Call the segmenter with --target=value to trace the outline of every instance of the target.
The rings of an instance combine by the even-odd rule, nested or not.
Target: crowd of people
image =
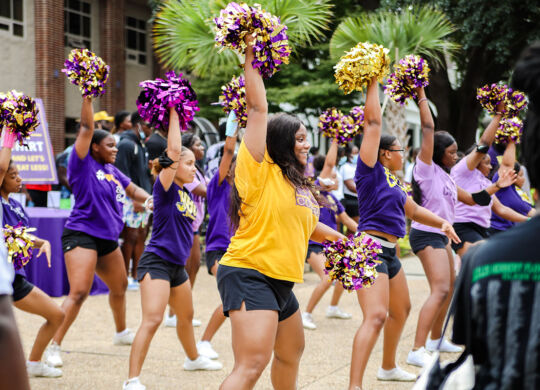
[[[398,240],[409,234],[410,245],[423,267],[431,290],[419,313],[414,341],[405,362],[421,368],[430,364],[432,351],[471,353],[478,367],[477,380],[481,388],[536,388],[540,386],[538,309],[540,304],[537,252],[534,240],[540,231],[538,217],[527,223],[536,213],[530,191],[525,190],[525,168],[517,162],[517,144],[494,145],[501,114],[495,114],[477,142],[464,153],[450,133],[436,130],[423,86],[415,89],[423,139],[404,175],[412,187],[412,197],[396,173],[403,170],[405,148],[397,138],[383,133],[378,81],[373,77],[367,88],[362,139],[342,147],[333,139],[325,156],[310,144],[305,126],[297,117],[283,113],[269,115],[263,78],[253,66],[252,38],[246,38],[245,84],[248,120],[241,139],[233,111],[220,127],[221,141],[207,149],[195,131],[181,131],[177,112],[171,107],[169,129],[152,129],[138,113],[120,112],[112,118],[103,112],[93,113],[92,98],[83,98],[76,142],[58,156],[60,181],[76,200],[61,237],[70,289],[61,306],[27,280],[23,270],[18,270],[12,283],[6,283],[13,271],[0,260],[0,314],[12,320],[8,294],[17,308],[45,318],[25,364],[29,377],[62,377],[62,342],[87,298],[95,273],[106,283],[115,326],[112,343],[131,346],[125,390],[145,390],[139,378],[152,339],[161,323],[175,327],[186,356],[184,370],[221,370],[223,366],[210,341],[228,317],[235,363],[220,389],[252,389],[272,359],[271,382],[275,389],[295,389],[304,345],[303,329],[317,329],[313,314],[320,299],[332,285],[325,272],[324,241],[336,241],[360,231],[380,244],[378,276],[373,286],[355,291],[364,317],[353,339],[349,390],[362,389],[367,362],[382,330],[384,335],[382,362],[376,378],[386,381],[416,381],[416,376],[396,364],[396,352],[411,306],[406,277],[399,258]],[[514,78],[531,97],[522,150],[533,188],[539,185],[540,101],[539,47],[534,45],[524,56]],[[14,138],[4,130],[0,154],[0,186],[4,225],[30,224],[23,205],[8,196],[21,190],[21,179],[10,159]],[[192,327],[202,325],[194,316],[192,289],[203,258],[209,274],[215,276],[221,300],[198,343]],[[27,389],[28,385],[15,329],[7,321],[0,351],[0,372],[9,371],[10,389]],[[126,326],[126,293],[126,289],[141,289],[142,321],[135,333]],[[292,288],[302,281],[306,261],[320,279],[302,312]],[[352,317],[337,306],[344,287],[334,282],[331,304],[326,310],[326,317],[348,319]],[[444,337],[443,326],[453,295],[457,306],[452,342]],[[36,238],[39,255],[51,256],[50,242]],[[455,293],[456,270],[463,275]],[[492,236],[485,246],[476,244]],[[486,341],[488,333],[498,340]],[[501,102],[498,112],[506,110]]]

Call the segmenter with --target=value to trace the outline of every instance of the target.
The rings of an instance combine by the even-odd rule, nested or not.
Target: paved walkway
[[[64,375],[62,379],[31,379],[31,385],[34,390],[55,389],[75,389],[80,390],[107,389],[120,389],[127,376],[130,347],[113,346],[112,341],[114,327],[106,296],[89,297],[63,343]],[[361,320],[361,312],[355,294],[344,293],[340,307],[354,315],[352,320],[325,319],[324,313],[331,297],[328,292],[315,311],[313,316],[319,328],[314,331],[305,331],[306,347],[301,363],[298,389],[315,390],[347,389],[352,340]],[[163,390],[175,389],[192,390],[217,389],[224,378],[232,369],[233,363],[230,341],[230,326],[228,320],[213,340],[213,346],[220,354],[225,369],[215,372],[186,372],[181,368],[185,355],[173,329],[161,327],[152,342],[140,379],[148,390],[156,389]],[[411,257],[402,260],[408,277],[412,308],[398,351],[398,364],[417,374],[419,370],[405,363],[406,355],[412,345],[418,313],[428,291],[428,286],[421,266],[417,258]],[[195,316],[203,321],[203,327],[220,300],[214,278],[208,275],[205,268],[201,267],[194,289]],[[379,339],[367,367],[363,389],[410,389],[412,384],[378,382],[374,376],[381,360],[382,344]],[[37,331],[42,322],[40,318],[15,310],[25,352],[27,355]],[[140,321],[140,298],[138,292],[127,292],[127,322],[129,327],[136,330]],[[318,281],[317,276],[311,272],[305,275],[305,283],[296,285],[294,290],[302,309],[306,304],[311,292]],[[268,367],[262,376],[256,389],[271,389]],[[204,328],[195,328],[196,338],[200,338]],[[57,298],[60,304],[63,298]]]

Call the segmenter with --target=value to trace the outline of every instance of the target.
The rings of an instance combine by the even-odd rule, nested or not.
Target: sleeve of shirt
[[[372,173],[375,167],[372,167],[374,168],[368,166],[363,162],[361,158],[358,158],[356,170],[355,177],[364,176],[368,175]],[[344,169],[341,174],[344,175]],[[343,178],[345,180],[346,180],[344,176]]]
[[[88,164],[90,158],[91,158],[90,154],[90,150],[87,154],[84,159],[79,158],[78,154],[77,154],[76,150],[72,150],[72,151],[69,156],[68,163],[68,175],[69,173],[73,174],[74,173],[78,174],[84,172],[84,171]]]
[[[124,189],[128,187],[131,182],[131,179],[127,176],[119,169],[115,166],[113,166],[113,168],[115,171],[115,177],[119,180],[121,184]]]
[[[417,157],[416,162],[413,169],[413,176],[415,181],[419,183],[425,181],[429,181],[433,179],[434,171],[435,171],[434,167],[433,162],[431,164],[427,164]]]
[[[242,141],[237,156],[235,172],[235,184],[239,194],[243,201],[248,204],[255,203],[265,183],[268,174],[270,158],[266,150],[263,161],[259,163],[253,157],[245,145],[244,141]]]
[[[185,189],[187,189],[190,193],[201,183],[197,177],[195,177],[192,183],[187,183],[184,185]]]
[[[135,165],[132,163],[133,147],[131,142],[124,141],[118,144],[118,152],[116,158],[115,166],[123,173],[126,175],[131,176],[131,172],[130,169]]]

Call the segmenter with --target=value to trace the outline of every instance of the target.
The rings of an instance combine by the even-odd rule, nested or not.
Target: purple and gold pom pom
[[[8,129],[16,135],[18,141],[21,145],[25,145],[25,139],[29,137],[39,124],[38,116],[39,110],[37,105],[34,99],[19,92],[13,90],[5,94],[0,94],[0,124]]]
[[[174,107],[179,117],[181,131],[187,131],[189,122],[193,120],[196,111],[199,111],[198,103],[196,95],[189,81],[183,78],[181,72],[178,76],[174,71],[166,72],[166,81],[160,78],[144,81],[138,85],[144,89],[140,92],[137,102],[138,111],[142,118],[148,122],[154,127],[167,131],[169,126],[169,108]]]
[[[247,121],[246,101],[245,88],[245,80],[243,76],[233,77],[231,81],[221,87],[222,93],[219,99],[225,113],[228,115],[231,111],[235,111],[236,119],[240,128],[245,128]]]
[[[343,112],[334,107],[328,109],[321,114],[319,118],[318,128],[321,133],[325,136],[329,138],[336,138],[343,126]]]
[[[353,48],[343,55],[334,67],[335,73],[335,77],[340,89],[344,90],[345,94],[349,94],[353,91],[362,91],[365,86],[369,85],[372,77],[376,77],[380,83],[389,72],[390,59],[388,55],[388,50],[382,46],[365,42],[360,42]]]
[[[527,106],[527,100],[524,94],[519,91],[515,91],[506,85],[499,84],[486,85],[477,90],[477,98],[482,106],[484,108],[492,114],[496,114],[499,113],[497,109],[498,103],[503,103],[504,107],[501,113],[505,118],[510,118],[514,117]]]
[[[324,244],[324,253],[326,257],[325,268],[325,273],[329,276],[330,280],[338,280],[346,290],[351,291],[370,287],[375,281],[378,275],[376,266],[381,263],[378,259],[378,254],[382,252],[380,243],[368,237],[363,231],[361,234],[351,235],[345,239],[341,239],[333,242],[327,241]]]
[[[498,129],[495,135],[495,143],[506,144],[511,140],[517,144],[521,143],[521,138],[523,126],[523,123],[521,119],[517,117],[511,118],[505,118],[501,119]]]
[[[354,121],[355,124],[359,127],[359,131],[362,131],[364,126],[364,106],[355,106],[350,110],[349,115]]]
[[[37,230],[34,228],[28,228],[20,222],[15,226],[5,225],[4,232],[5,241],[8,251],[8,261],[13,263],[15,270],[20,270],[32,259],[35,237],[28,233]]]
[[[287,27],[281,23],[279,18],[265,11],[257,4],[250,6],[245,3],[239,4],[235,2],[231,2],[220,12],[220,16],[214,19],[215,25],[215,35],[216,47],[229,48],[241,54],[245,53],[246,45],[243,38],[248,34],[255,36],[253,68],[258,69],[263,78],[268,78],[278,71],[281,64],[288,64],[291,51],[288,41]]]
[[[357,134],[360,134],[363,129],[363,110],[361,106],[351,109],[351,115],[345,115],[339,110],[333,107],[328,109],[319,116],[318,130],[325,136],[329,138],[337,139],[338,143],[342,144],[346,144],[352,140]]]
[[[98,56],[88,49],[73,49],[64,63],[65,68],[62,70],[67,76],[71,83],[78,86],[81,92],[84,97],[99,97],[105,93],[105,85],[108,81],[110,66],[106,65],[102,58]]]
[[[409,55],[402,59],[395,66],[395,72],[391,74],[387,81],[384,91],[392,100],[399,104],[404,105],[407,99],[410,98],[417,99],[415,88],[424,87],[429,85],[429,75],[430,69],[426,61],[421,57],[414,55]]]

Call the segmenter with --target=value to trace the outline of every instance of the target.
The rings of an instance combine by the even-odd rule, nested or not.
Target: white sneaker
[[[129,328],[127,328],[123,331],[115,334],[113,340],[114,345],[131,345],[133,342],[135,335]]]
[[[201,320],[193,318],[192,321],[192,326],[195,327],[200,327],[202,324]]]
[[[127,380],[123,384],[123,390],[145,390],[146,388],[146,386],[142,385],[140,382],[138,377]]]
[[[60,353],[60,346],[54,342],[53,343],[47,347],[47,348],[45,352],[45,363],[50,366],[53,367],[61,367],[63,366],[63,362]]]
[[[134,279],[130,276],[129,278],[128,276],[128,283],[127,290],[130,291],[138,291],[140,287],[138,281]]]
[[[417,376],[404,370],[399,367],[396,367],[390,370],[386,370],[379,368],[377,375],[377,379],[383,381],[400,381],[413,382],[416,380]]]
[[[327,310],[326,311],[326,317],[328,318],[347,319],[351,319],[352,315],[348,313],[343,311],[337,306],[328,306]]]
[[[221,370],[223,367],[222,363],[212,360],[205,356],[199,355],[196,360],[191,360],[186,357],[185,361],[183,366],[184,370],[190,371],[199,370],[207,370],[211,371],[216,370]]]
[[[454,344],[449,341],[445,339],[443,339],[440,350],[441,352],[458,353],[463,351],[463,348]],[[426,342],[426,349],[431,352],[437,351],[437,347],[440,340],[441,339],[433,340],[432,340],[428,338]]]
[[[415,351],[411,350],[408,354],[407,361],[406,359],[407,364],[414,365],[414,366],[423,367],[428,364],[431,360],[431,355],[426,351],[424,347],[421,347]]]
[[[304,329],[315,330],[317,327],[313,320],[311,313],[303,312],[302,313],[302,321]]]
[[[43,377],[54,378],[61,377],[63,373],[60,369],[52,367],[42,362],[31,362],[27,361],[26,366],[29,377]]]
[[[199,341],[197,344],[197,349],[199,354],[207,357],[214,360],[219,358],[219,354],[213,349],[211,343],[208,341]]]
[[[164,326],[167,327],[171,327],[176,328],[176,326],[177,320],[176,315],[170,316],[166,315],[164,322]]]

